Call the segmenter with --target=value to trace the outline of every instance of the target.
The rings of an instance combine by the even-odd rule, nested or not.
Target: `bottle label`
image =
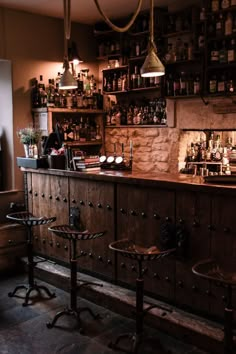
[[[224,81],[219,81],[218,84],[218,92],[224,92],[225,90],[225,86]]]
[[[224,9],[228,8],[230,5],[230,1],[228,0],[222,0],[221,4],[221,8]]]
[[[228,62],[233,62],[234,60],[234,51],[235,50],[231,49],[229,50],[228,51]]]
[[[213,50],[215,51],[211,51],[211,61],[215,62],[219,61],[219,51]]]
[[[219,0],[212,0],[211,4],[211,8],[213,12],[215,12],[219,10]]]
[[[216,80],[210,80],[209,85],[209,89],[210,93],[216,93]]]

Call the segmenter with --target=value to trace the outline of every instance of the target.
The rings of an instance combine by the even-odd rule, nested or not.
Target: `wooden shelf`
[[[32,112],[39,113],[45,112],[58,113],[73,113],[90,114],[101,114],[106,113],[102,110],[98,109],[84,109],[72,108],[70,109],[66,108],[48,107],[44,107],[42,108],[38,108],[32,109]]]
[[[161,125],[153,124],[145,124],[147,125],[141,124],[134,124],[130,125],[129,124],[125,125],[107,125],[104,127],[109,129],[114,128],[164,128],[168,127],[167,123],[166,125],[162,124]]]

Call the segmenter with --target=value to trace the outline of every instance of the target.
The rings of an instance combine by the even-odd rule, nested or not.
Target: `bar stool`
[[[77,256],[77,241],[90,240],[98,238],[104,235],[106,231],[98,232],[80,231],[74,227],[69,225],[57,225],[48,229],[56,235],[65,239],[69,240],[69,246],[70,268],[70,305],[65,307],[62,311],[58,312],[54,317],[52,321],[47,323],[47,328],[52,328],[56,323],[59,318],[66,315],[74,316],[76,319],[81,332],[82,332],[80,317],[80,313],[85,311],[89,312],[94,319],[98,319],[100,316],[94,314],[90,308],[86,307],[78,308],[77,305],[77,291],[79,287],[77,284],[77,262],[78,258],[88,255],[84,252],[82,252]],[[101,284],[87,282],[82,285],[91,284],[101,286]]]
[[[136,279],[136,312],[135,310],[136,318],[136,331],[133,333],[125,333],[118,336],[114,342],[109,343],[109,347],[114,349],[121,350],[127,353],[137,353],[138,348],[144,339],[143,326],[143,321],[145,313],[157,305],[150,305],[144,311],[143,308],[144,286],[144,281],[142,269],[142,261],[149,261],[161,259],[175,252],[175,248],[162,251],[156,247],[146,248],[141,247],[137,245],[132,241],[128,239],[123,239],[111,243],[109,246],[110,249],[115,251],[123,256],[137,261],[138,265],[138,275]],[[127,338],[131,341],[131,349],[122,348],[118,345],[121,340]]]
[[[224,354],[235,354],[236,350],[236,343],[234,339],[233,326],[233,319],[234,311],[232,305],[232,290],[236,285],[236,272],[229,272],[224,270],[219,263],[218,263],[213,259],[205,259],[195,264],[192,268],[192,272],[196,275],[209,281],[215,282],[216,284],[225,288],[227,301],[224,311]]]
[[[55,221],[57,217],[37,217],[30,213],[26,211],[19,212],[13,213],[6,215],[8,219],[14,222],[27,227],[27,241],[26,239],[27,247],[27,257],[28,263],[27,261],[28,273],[28,284],[24,286],[24,284],[16,286],[13,292],[8,293],[9,298],[14,296],[18,290],[22,289],[26,289],[25,299],[22,306],[27,306],[32,291],[35,290],[40,294],[40,290],[44,290],[49,297],[49,298],[53,298],[56,296],[55,293],[51,293],[47,287],[42,285],[38,285],[35,281],[34,276],[34,269],[36,264],[43,261],[41,260],[35,263],[33,255],[33,234],[32,227],[42,225],[48,224]]]

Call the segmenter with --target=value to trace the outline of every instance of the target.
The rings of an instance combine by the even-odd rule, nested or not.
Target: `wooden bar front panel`
[[[68,178],[56,176],[32,174],[32,211],[35,216],[44,216],[49,217],[56,216],[56,220],[54,224],[68,224],[69,218],[68,188]],[[68,242],[48,231],[48,227],[54,225],[51,224],[36,227],[34,227],[34,245],[35,251],[41,254],[45,254],[50,257],[59,259],[68,263]]]
[[[175,196],[173,191],[157,189],[128,185],[117,185],[117,239],[129,238],[139,245],[147,247],[156,245],[160,246],[160,225],[168,220],[173,223],[175,222]],[[166,257],[160,260],[145,262],[143,264],[145,290],[151,293],[173,301],[174,299],[175,275],[175,259]],[[137,266],[136,262],[118,255],[117,264],[117,278],[119,282],[135,285],[135,280],[137,276]]]
[[[209,258],[210,254],[211,224],[211,200],[208,194],[188,191],[178,191],[176,194],[176,226],[181,226],[185,229],[187,237],[186,252],[182,257],[177,257],[176,262],[176,304],[182,307],[194,308],[203,312],[208,312],[210,299],[207,281],[201,279],[192,273],[192,266],[202,259]]]
[[[114,195],[114,187],[113,183],[109,183],[83,180],[79,180],[75,178],[71,178],[69,183],[70,193],[70,207],[74,208],[78,208],[82,227],[92,232],[101,231],[106,231],[105,235],[100,238],[94,240],[82,241],[77,242],[78,246],[78,252],[85,251],[87,255],[80,258],[78,263],[80,267],[88,271],[102,275],[104,275],[110,279],[114,279],[114,255],[112,251],[110,251],[108,246],[114,239],[114,212],[115,208]]]

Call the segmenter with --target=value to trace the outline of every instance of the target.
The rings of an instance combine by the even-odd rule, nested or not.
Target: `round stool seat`
[[[110,243],[109,248],[120,253],[122,256],[130,258],[136,260],[144,261],[155,260],[166,256],[174,252],[176,248],[161,251],[160,249],[155,246],[154,246],[147,248],[137,245],[131,240],[127,239],[123,239]]]
[[[235,288],[236,284],[236,272],[229,272],[222,268],[220,264],[218,263],[213,259],[207,259],[199,262],[195,264],[192,268],[193,273],[199,276],[208,280],[215,281],[218,283],[220,283],[225,286],[230,285]]]
[[[104,235],[105,231],[99,232],[90,232],[87,230],[83,231],[79,231],[79,230],[74,228],[69,225],[58,225],[48,228],[48,230],[56,234],[56,235],[69,240],[88,240],[95,239]]]
[[[32,214],[32,213],[25,211],[21,212],[13,213],[7,215],[6,217],[11,220],[19,224],[30,227],[35,226],[47,224],[55,221],[56,219],[56,217],[37,217]]]

